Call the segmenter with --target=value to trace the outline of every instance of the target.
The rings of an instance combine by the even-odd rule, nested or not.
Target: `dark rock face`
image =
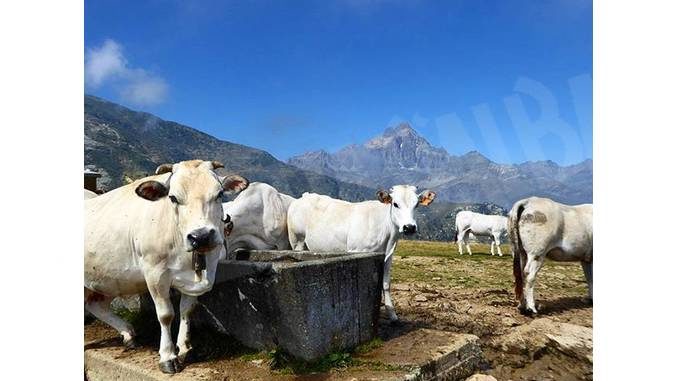
[[[562,167],[551,161],[529,162],[516,165],[497,164],[475,151],[459,156],[450,155],[444,149],[433,146],[406,123],[392,128],[387,128],[381,136],[376,137],[361,145],[350,145],[333,154],[322,151],[315,151],[290,158],[288,163],[299,168],[334,177],[341,180],[371,187],[388,187],[392,185],[405,183],[430,188],[437,192],[439,201],[471,203],[494,203],[509,209],[516,200],[532,195],[548,197],[561,202],[572,204],[592,202],[592,161],[588,160],[575,165]]]

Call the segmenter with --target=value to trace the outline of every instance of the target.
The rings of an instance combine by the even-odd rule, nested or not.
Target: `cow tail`
[[[515,281],[515,294],[517,300],[522,301],[523,297],[523,290],[524,286],[522,258],[526,258],[527,255],[522,244],[519,229],[519,224],[520,218],[525,208],[526,200],[521,200],[513,206],[508,217],[508,234],[514,255],[513,260],[513,273]]]

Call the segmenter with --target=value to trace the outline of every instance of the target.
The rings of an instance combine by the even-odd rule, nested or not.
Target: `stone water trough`
[[[198,298],[204,308],[196,308],[193,314],[193,322],[198,326],[206,324],[232,336],[248,347],[265,350],[279,348],[300,359],[314,360],[335,350],[352,348],[376,336],[381,299],[384,253],[323,253],[284,251],[252,251],[245,254],[244,260],[230,260],[220,264],[217,272],[215,285],[211,292]]]

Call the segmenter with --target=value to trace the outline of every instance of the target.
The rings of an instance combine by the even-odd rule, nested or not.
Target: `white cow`
[[[464,243],[470,256],[472,253],[468,241],[469,235],[473,234],[477,236],[487,236],[492,238],[491,247],[491,255],[495,255],[495,247],[497,248],[499,257],[503,255],[500,248],[501,240],[501,236],[507,232],[507,217],[496,215],[486,215],[469,211],[461,211],[457,213],[455,220],[455,228],[457,232],[455,239],[458,244],[459,255],[463,254],[462,242]]]
[[[509,214],[509,237],[514,253],[514,264],[513,269],[515,280],[515,294],[520,303],[519,309],[526,314],[532,314],[537,312],[535,305],[533,293],[536,276],[546,258],[557,261],[580,261],[588,284],[589,296],[592,301],[592,278],[593,232],[592,228],[593,208],[592,204],[585,204],[573,206],[561,204],[546,198],[531,197],[515,203]]]
[[[98,196],[98,194],[89,190],[85,189],[83,189],[84,191],[84,198],[85,200],[93,198]]]
[[[189,316],[198,296],[210,290],[214,282],[219,255],[224,251],[221,198],[224,192],[238,192],[248,187],[248,180],[236,175],[227,176],[222,182],[212,170],[224,166],[217,162],[194,160],[158,167],[155,176],[147,177],[85,201],[85,233],[84,252],[85,308],[96,317],[115,328],[122,335],[125,346],[134,348],[134,332],[130,325],[110,311],[110,302],[114,297],[139,294],[148,291],[154,302],[161,330],[159,353],[161,370],[167,374],[181,371],[181,364],[190,349],[189,328]],[[177,356],[171,335],[171,327],[174,311],[170,298],[170,287],[181,292],[178,344],[179,351]]]
[[[226,238],[227,250],[229,257],[237,250],[241,249],[254,250],[287,250],[291,249],[288,237],[287,222],[287,211],[294,198],[285,194],[278,192],[277,189],[265,183],[254,182],[250,184],[248,188],[240,193],[233,201],[223,203],[224,214],[229,216],[234,222]]]
[[[396,185],[388,192],[381,190],[377,192],[378,201],[368,201],[352,203],[312,193],[304,193],[302,197],[292,202],[288,211],[288,227],[290,243],[294,250],[303,250],[305,247],[312,251],[325,252],[337,251],[358,252],[366,251],[373,252],[385,252],[385,261],[383,279],[384,302],[389,318],[393,321],[398,319],[394,309],[390,293],[390,274],[393,255],[400,234],[414,234],[418,227],[413,215],[414,209],[419,205],[429,205],[435,199],[435,193],[429,190],[424,191],[417,195],[416,187],[408,185]]]

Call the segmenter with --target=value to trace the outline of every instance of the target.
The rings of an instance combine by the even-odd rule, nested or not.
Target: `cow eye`
[[[170,194],[169,199],[170,199],[172,203],[177,204],[179,203],[176,197],[177,196],[171,195]]]
[[[398,204],[397,203],[393,203],[393,205],[395,208],[399,208]]]

